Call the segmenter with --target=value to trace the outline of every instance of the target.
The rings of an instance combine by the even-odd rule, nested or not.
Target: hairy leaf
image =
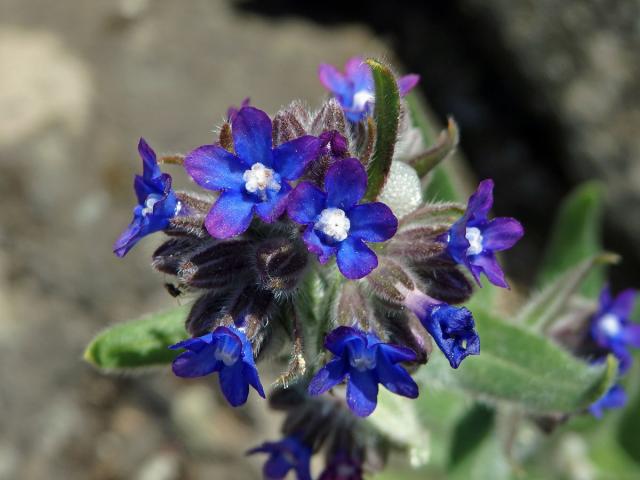
[[[152,314],[136,320],[120,323],[107,329],[95,337],[84,352],[84,359],[96,367],[106,370],[124,370],[136,368],[156,366],[170,363],[178,353],[167,347],[189,337],[184,326],[184,321],[192,305],[181,305],[159,313]]]
[[[564,200],[556,217],[542,265],[538,273],[537,286],[544,286],[555,279],[569,268],[598,253],[602,250],[602,243],[601,238],[604,192],[601,184],[593,181],[580,186],[575,190]],[[582,293],[590,297],[596,297],[603,284],[604,273],[602,267],[593,271],[582,287]]]
[[[427,175],[430,172],[439,164],[454,152],[459,142],[459,130],[456,122],[450,116],[446,130],[442,130],[435,144],[424,152],[409,160],[409,164],[413,166],[420,177]]]
[[[382,189],[390,170],[397,136],[400,112],[400,99],[399,92],[395,77],[390,68],[376,60],[368,59],[367,63],[371,68],[375,85],[375,103],[374,118],[376,126],[376,135],[375,150],[368,166],[368,187],[365,198],[370,201],[375,200]]]
[[[434,355],[429,364],[418,371],[417,376],[425,394],[430,382],[440,383],[444,387],[455,387],[466,391],[482,399],[495,402],[504,401],[519,405],[531,412],[543,413],[560,412],[577,412],[583,410],[605,393],[617,377],[617,362],[611,356],[605,365],[592,366],[574,357],[548,339],[506,322],[487,312],[477,309],[474,313],[481,342],[481,355],[467,358],[457,370],[451,369],[443,355]]]

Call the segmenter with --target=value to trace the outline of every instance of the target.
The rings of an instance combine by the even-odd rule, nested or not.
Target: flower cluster
[[[640,324],[631,323],[630,317],[633,310],[637,292],[632,289],[624,290],[614,298],[607,285],[600,294],[598,309],[591,319],[589,333],[591,339],[596,345],[593,361],[598,362],[604,361],[608,354],[614,355],[619,360],[619,376],[623,375],[630,369],[633,358],[628,348],[640,348]],[[621,385],[614,385],[605,395],[592,405],[589,410],[595,417],[600,418],[604,409],[620,408],[626,404],[626,394]]]
[[[416,399],[420,390],[409,372],[428,361],[434,341],[454,369],[468,356],[480,353],[480,341],[471,311],[458,305],[468,300],[474,287],[463,265],[479,283],[482,272],[497,286],[508,287],[494,253],[512,247],[524,233],[520,224],[511,218],[487,219],[492,203],[493,182],[484,180],[466,206],[455,203],[425,203],[422,199],[421,181],[411,162],[425,149],[413,126],[407,108],[400,109],[396,147],[389,150],[382,191],[371,191],[371,163],[376,159],[376,118],[371,116],[375,93],[371,68],[359,58],[348,61],[345,75],[326,65],[320,67],[320,80],[334,94],[315,113],[296,101],[271,117],[245,100],[240,108],[230,108],[215,143],[197,147],[182,158],[171,157],[204,192],[174,191],[168,174],[162,173],[154,153],[142,140],[143,175],[135,178],[138,201],[132,223],[114,245],[114,253],[122,257],[144,236],[161,230],[169,237],[153,254],[154,269],[177,278],[172,293],[196,295],[185,325],[190,338],[170,347],[177,352],[172,369],[179,377],[197,377],[218,373],[221,391],[232,407],[246,403],[251,388],[266,397],[256,365],[270,352],[278,353],[287,339],[291,341],[291,361],[279,385],[303,384],[305,405],[324,401],[326,391],[340,392],[346,383],[346,398],[340,415],[351,430],[352,420],[369,415],[376,409],[379,384],[397,395]],[[293,469],[299,479],[310,479],[309,462],[321,435],[310,438],[308,428],[287,428],[283,441],[267,443],[251,452],[270,454],[264,469],[266,478],[283,478]],[[361,479],[364,456],[360,443],[334,444],[322,479]],[[396,94],[405,95],[418,81],[417,75],[398,78]],[[312,332],[318,338],[304,338]]]

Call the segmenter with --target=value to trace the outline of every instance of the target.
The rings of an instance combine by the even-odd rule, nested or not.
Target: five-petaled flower
[[[632,323],[629,317],[633,310],[637,292],[631,289],[624,290],[613,299],[609,287],[605,287],[600,294],[598,310],[591,320],[591,336],[599,347],[606,351],[614,354],[620,362],[620,374],[625,373],[631,364],[632,356],[627,347],[640,348],[640,324]]]
[[[311,449],[294,436],[289,436],[277,442],[266,442],[262,445],[247,452],[249,454],[262,453],[266,453],[270,455],[263,467],[263,471],[264,477],[268,480],[279,480],[284,479],[290,470],[294,470],[298,480],[311,480],[310,467]]]
[[[171,187],[172,180],[170,174],[162,173],[157,162],[155,153],[142,137],[138,145],[138,150],[143,162],[143,174],[135,176],[134,187],[138,202],[133,211],[133,218],[130,224],[115,242],[113,250],[117,256],[122,257],[142,238],[147,235],[167,228],[171,218],[180,213],[182,206]]]
[[[190,152],[185,159],[185,168],[197,184],[207,189],[222,192],[205,219],[205,225],[209,233],[216,238],[224,239],[236,236],[247,230],[255,213],[262,220],[267,223],[275,222],[285,210],[287,197],[292,188],[287,182],[299,179],[308,163],[318,157],[322,142],[316,137],[306,135],[274,147],[272,143],[272,123],[266,113],[253,107],[242,107],[232,119],[232,132],[235,155],[218,145],[204,145]]]
[[[244,404],[248,397],[250,384],[264,399],[265,395],[259,378],[253,355],[251,344],[244,333],[239,329],[234,327],[219,326],[211,333],[198,337],[185,340],[169,347],[174,350],[185,349],[173,362],[173,371],[177,376],[190,378],[208,375],[215,372],[219,372],[219,380],[221,389],[225,397],[231,405],[235,407]]]
[[[490,282],[500,287],[508,288],[502,269],[498,263],[494,252],[510,249],[525,234],[522,226],[516,219],[505,217],[500,217],[489,220],[487,216],[493,204],[493,180],[487,179],[480,183],[476,192],[470,197],[465,214],[452,226],[447,235],[447,251],[454,261],[467,267],[480,285],[480,274],[484,273]]]
[[[326,263],[332,255],[336,254],[338,268],[344,276],[350,279],[359,279],[369,274],[378,264],[377,256],[364,242],[384,242],[394,235],[397,229],[398,221],[389,207],[379,202],[358,204],[366,192],[367,184],[367,175],[361,163],[356,159],[351,158],[336,162],[328,170],[324,181],[326,193],[310,182],[301,182],[290,195],[287,210],[289,217],[299,224],[307,225],[303,238],[308,250],[317,255],[320,263]]]
[[[327,335],[324,345],[335,357],[319,370],[309,384],[308,390],[311,395],[319,395],[342,383],[348,376],[347,395],[347,404],[356,415],[363,417],[370,415],[377,406],[378,382],[393,393],[410,398],[416,398],[419,393],[418,386],[404,368],[397,363],[416,361],[416,355],[412,350],[406,347],[383,343],[376,335],[350,327],[340,326]]]
[[[614,385],[599,399],[589,407],[589,411],[595,418],[601,418],[605,409],[616,409],[621,408],[626,404],[627,398],[626,393],[620,385]]]
[[[480,351],[480,340],[475,328],[475,322],[471,313],[466,307],[456,307],[436,300],[417,290],[406,293],[405,306],[415,314],[425,328],[433,338],[440,349],[448,360],[452,368],[457,368],[468,355],[478,355]]]
[[[332,93],[340,103],[343,108],[348,119],[353,122],[357,122],[370,115],[375,99],[375,91],[373,78],[370,67],[365,63],[363,57],[354,57],[346,61],[344,74],[329,64],[320,64],[318,72],[319,78],[324,87]],[[419,81],[419,75],[409,74],[398,79],[398,88],[401,96],[405,96]]]

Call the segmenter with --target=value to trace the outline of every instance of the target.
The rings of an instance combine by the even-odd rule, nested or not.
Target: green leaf
[[[569,195],[563,202],[554,222],[550,241],[546,249],[543,262],[538,274],[537,285],[544,286],[555,279],[569,268],[594,255],[602,250],[601,232],[602,228],[603,204],[604,191],[601,184],[593,181],[580,186]],[[582,288],[582,293],[589,297],[596,297],[603,284],[604,272],[600,267],[592,273]]]
[[[455,121],[450,117],[448,121],[447,129],[441,131],[436,143],[424,152],[409,160],[407,163],[414,167],[419,177],[423,177],[433,170],[439,164],[454,152],[459,142],[459,130]]]
[[[463,461],[477,449],[488,435],[493,432],[494,420],[494,410],[480,403],[478,403],[464,415],[460,421],[456,425],[452,442],[449,463],[451,467],[457,465]]]
[[[397,83],[394,75],[390,68],[376,60],[368,59],[367,63],[371,68],[375,85],[375,103],[374,118],[376,125],[376,134],[375,151],[368,165],[368,186],[365,198],[369,201],[375,200],[382,189],[390,170],[397,136],[400,113],[400,98]]]
[[[541,413],[581,411],[603,395],[614,382],[617,375],[617,362],[611,356],[605,365],[592,366],[574,357],[548,339],[514,325],[509,324],[486,311],[476,310],[474,315],[481,340],[481,355],[468,357],[457,370],[451,369],[443,355],[434,355],[429,364],[417,372],[416,376],[426,392],[430,383],[438,383],[444,388],[450,387],[464,390],[483,400],[497,402],[504,401],[519,405],[531,412]]]
[[[95,337],[84,352],[84,359],[96,367],[106,370],[117,370],[156,366],[170,363],[178,353],[167,348],[172,345],[187,338],[188,335],[183,324],[192,305],[183,305],[158,313],[152,314],[136,320],[121,323],[107,329]]]
[[[559,317],[570,299],[578,290],[590,273],[598,266],[617,262],[619,258],[616,254],[608,253],[601,253],[585,260],[574,266],[551,282],[539,293],[533,297],[522,309],[518,315],[516,323],[529,326],[538,331],[542,331],[551,323]]]
[[[506,458],[496,435],[486,435],[473,451],[459,462],[451,465],[452,467],[449,471],[446,478],[450,480],[506,480],[513,478],[511,474],[511,468]]]

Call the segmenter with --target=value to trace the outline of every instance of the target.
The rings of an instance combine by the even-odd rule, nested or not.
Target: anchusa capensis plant
[[[621,375],[630,365],[629,347],[640,346],[639,328],[628,320],[634,293],[626,291],[614,300],[606,289],[578,348],[577,333],[565,345],[575,358],[551,341],[550,324],[567,311],[565,299],[574,293],[588,266],[564,279],[562,299],[554,285],[527,304],[518,317],[528,329],[498,318],[489,299],[497,287],[510,288],[495,253],[514,247],[525,231],[515,218],[491,217],[494,183],[483,179],[466,204],[428,197],[429,187],[444,171],[438,163],[449,156],[458,142],[455,122],[435,140],[429,140],[421,114],[404,98],[420,79],[417,75],[397,76],[383,63],[357,57],[347,61],[344,73],[329,65],[320,65],[319,78],[331,95],[314,111],[298,100],[270,116],[246,99],[239,108],[231,107],[214,143],[196,147],[184,156],[158,157],[143,139],[138,146],[144,170],[133,182],[137,199],[132,221],[113,247],[121,258],[145,236],[160,231],[167,237],[151,256],[154,269],[175,278],[169,291],[176,296],[195,298],[186,308],[136,322],[137,338],[152,336],[144,346],[124,329],[115,343],[108,330],[90,346],[85,358],[105,368],[120,368],[172,362],[173,373],[180,377],[218,376],[221,392],[232,407],[244,405],[250,395],[269,396],[272,407],[286,412],[282,438],[251,449],[250,454],[266,454],[265,479],[281,479],[293,471],[299,480],[311,479],[311,457],[322,449],[326,460],[319,480],[355,480],[383,466],[389,450],[411,447],[414,454],[424,447],[401,434],[416,429],[411,399],[392,410],[397,398],[415,399],[430,394],[430,382],[491,400],[523,404],[532,414],[591,412],[599,416],[603,408],[621,405],[625,397],[610,369],[617,357]],[[283,353],[289,360],[271,394],[263,384],[260,364]],[[176,191],[161,164],[179,164],[200,191]],[[554,393],[533,391],[572,367],[578,379]],[[484,302],[471,300],[475,283],[486,291]],[[378,416],[379,401],[386,404]]]

